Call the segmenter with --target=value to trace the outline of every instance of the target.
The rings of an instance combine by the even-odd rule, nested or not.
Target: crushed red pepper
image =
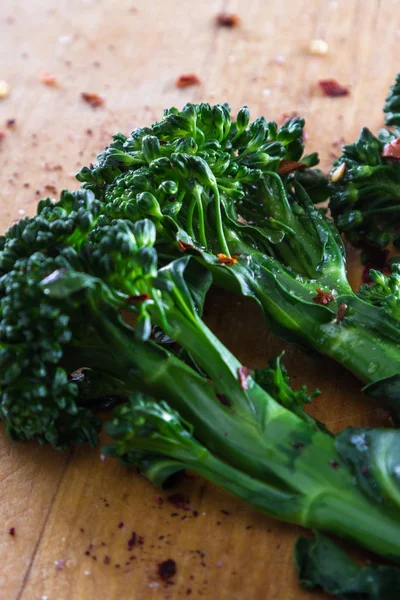
[[[334,300],[334,295],[331,293],[326,292],[320,289],[316,289],[317,294],[318,295],[313,298],[312,299],[314,303],[325,305],[329,304],[330,302]]]
[[[8,532],[9,535],[13,537],[13,535],[14,537],[16,532],[15,528],[16,527],[11,527]]]
[[[282,159],[279,164],[278,170],[278,174],[283,175],[283,174],[287,174],[295,170],[307,168],[307,165],[303,163],[298,162],[298,161]]]
[[[220,13],[216,15],[216,23],[218,26],[229,27],[234,27],[240,24],[240,18],[237,14],[231,13]]]
[[[343,304],[340,305],[338,309],[336,321],[338,325],[341,321],[342,321],[345,315],[345,313],[347,309],[347,305],[343,303]]]
[[[220,254],[217,254],[218,261],[222,264],[230,265],[237,264],[238,260],[234,257],[230,257],[222,253],[218,253]]]
[[[84,92],[82,93],[81,94],[81,98],[86,102],[93,108],[96,108],[104,104],[104,100],[102,97],[95,93],[90,93]]]
[[[400,138],[396,138],[396,139],[389,143],[384,146],[383,151],[381,154],[382,157],[387,157],[396,159],[400,159]]]
[[[186,251],[186,250],[194,247],[192,244],[184,242],[185,241],[179,240],[178,241],[178,249],[182,252]]]
[[[171,559],[167,559],[158,565],[158,572],[159,576],[163,581],[167,581],[168,580],[175,575],[177,570],[175,561]]]
[[[146,293],[135,296],[130,296],[127,300],[127,302],[130,306],[138,304],[143,302],[149,299],[150,298],[149,294]]]
[[[40,82],[45,85],[50,86],[54,86],[57,84],[57,80],[55,76],[54,75],[47,72],[43,72],[40,76]]]
[[[344,86],[339,83],[334,79],[319,80],[319,85],[323,93],[323,95],[331,97],[345,96],[350,94],[350,91],[348,87]]]
[[[193,74],[183,74],[178,77],[176,81],[176,87],[181,88],[183,88],[194,85],[197,85],[201,83],[201,81],[197,75],[192,73]]]
[[[15,127],[16,123],[16,119],[15,118],[11,118],[6,120],[6,127],[9,129],[11,129]]]
[[[240,384],[243,390],[247,390],[248,388],[248,378],[251,374],[251,370],[244,366],[240,366],[242,367],[238,367],[238,376]]]

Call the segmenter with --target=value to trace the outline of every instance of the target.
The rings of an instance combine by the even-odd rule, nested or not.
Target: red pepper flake
[[[88,136],[92,136],[93,134],[93,130],[89,128],[88,129],[87,128],[85,132]]]
[[[183,74],[178,77],[175,84],[179,88],[183,88],[194,85],[200,84],[201,82],[198,76],[197,75],[192,73],[193,74]]]
[[[334,79],[328,79],[324,80],[320,80],[319,83],[320,88],[322,89],[323,95],[331,97],[345,96],[350,94],[350,91],[348,87],[344,86],[339,83]]]
[[[218,253],[217,256],[219,263],[229,265],[237,264],[237,259],[233,257],[230,257],[222,253]]]
[[[307,168],[307,165],[303,163],[298,162],[298,161],[282,159],[280,162],[278,169],[278,174],[283,175],[283,174],[287,174],[293,171],[301,169]]]
[[[331,467],[335,470],[337,470],[338,469],[340,465],[339,464],[336,460],[330,460],[329,463]]]
[[[230,515],[230,513],[224,509],[221,509],[220,512],[225,515]]]
[[[137,536],[136,532],[132,532],[131,535],[131,536],[127,543],[129,551],[136,543],[137,537]]]
[[[117,527],[120,529],[122,529],[124,527],[124,523],[122,522],[120,522]]]
[[[12,527],[8,530],[8,534],[13,537],[13,535],[14,537],[16,532],[15,528],[16,527]]]
[[[343,319],[345,315],[345,313],[347,309],[347,305],[343,303],[339,306],[336,319],[336,323],[339,324]]]
[[[40,79],[39,77],[41,83],[48,86],[56,86],[57,84],[57,80],[55,76],[47,72],[43,72],[42,74],[41,72]]]
[[[188,249],[194,248],[194,246],[192,244],[184,242],[185,241],[179,240],[178,241],[178,248],[181,252],[185,252]]]
[[[54,185],[50,184],[46,184],[44,187],[44,189],[50,193],[57,195],[57,189]]]
[[[328,293],[320,289],[316,289],[317,295],[316,297],[312,298],[313,302],[318,303],[316,304],[326,305],[330,303],[330,302],[334,300],[334,296],[332,293]]]
[[[159,576],[163,581],[167,581],[176,574],[177,569],[176,568],[176,563],[175,561],[171,559],[167,559],[158,565],[158,572]]]
[[[12,129],[14,128],[16,124],[16,120],[15,118],[11,118],[6,120],[6,126],[8,129]]]
[[[170,495],[167,499],[169,503],[170,504],[176,508],[187,510],[191,510],[190,501],[181,493],[177,493]]]
[[[127,300],[127,302],[130,306],[142,303],[150,298],[149,294],[146,293],[135,296],[130,296]]]
[[[109,563],[110,565],[111,560],[109,556],[107,554],[104,558],[104,564],[108,565]]]
[[[191,595],[192,591],[192,590],[191,588],[187,588],[186,590],[186,594],[187,596]]]
[[[221,404],[225,406],[230,407],[231,405],[231,403],[224,393],[217,393],[216,395]]]
[[[96,108],[104,104],[104,100],[102,97],[95,93],[91,93],[83,92],[85,93],[81,93],[81,98],[86,102],[93,108]]]
[[[243,390],[247,390],[248,388],[248,378],[251,374],[251,370],[244,366],[242,366],[238,368],[238,376],[240,384]]]
[[[160,497],[156,497],[156,503],[158,506],[162,506],[164,502],[162,498],[159,496]]]
[[[396,159],[400,159],[400,138],[396,138],[396,139],[389,143],[385,145],[382,153],[381,154],[382,157],[387,157]]]
[[[240,19],[238,15],[237,14],[229,13],[220,13],[216,15],[216,23],[218,26],[227,27],[235,27],[240,24]]]

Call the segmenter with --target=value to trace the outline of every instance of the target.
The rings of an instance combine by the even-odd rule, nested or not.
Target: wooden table
[[[398,69],[400,13],[398,0],[350,0],[255,0],[239,1],[143,0],[65,0],[55,3],[50,0],[3,0],[0,21],[0,78],[8,82],[11,94],[0,102],[0,129],[6,133],[0,144],[0,213],[2,230],[23,214],[33,214],[38,198],[77,186],[73,175],[80,166],[90,162],[116,131],[128,132],[161,117],[163,108],[191,101],[228,101],[235,112],[245,102],[254,114],[281,121],[284,113],[297,112],[307,118],[308,150],[319,150],[325,169],[339,150],[342,137],[351,141],[366,122],[374,130],[382,124],[381,106],[387,89]],[[111,600],[180,598],[294,600],[323,596],[298,589],[292,558],[293,542],[301,529],[272,521],[197,478],[187,480],[176,489],[187,496],[195,513],[175,507],[146,481],[110,460],[101,462],[98,450],[78,449],[64,455],[32,444],[11,444],[0,430],[0,600]],[[321,387],[324,395],[314,403],[313,413],[335,431],[349,425],[382,425],[388,416],[358,392],[359,384],[340,367],[326,359],[309,356],[288,345],[285,361],[295,384]],[[261,366],[287,346],[270,335],[254,304],[213,292],[207,305],[207,321],[238,358],[251,367]],[[351,87],[350,97],[333,99],[320,96],[318,79],[332,77]],[[157,563],[169,558],[176,560],[178,570],[172,586],[163,585],[157,575]],[[222,10],[239,14],[242,22],[238,28],[216,28],[213,17]],[[326,57],[312,56],[306,51],[311,39],[327,39],[330,51]],[[202,80],[200,85],[178,90],[174,82],[180,74],[194,72]],[[104,95],[104,105],[94,110],[80,98],[83,91]],[[129,554],[126,544],[133,531],[144,538]],[[43,71],[55,76],[56,86],[47,86],[38,79]],[[7,119],[16,119],[14,126],[6,127]],[[15,537],[7,532],[15,526]]]

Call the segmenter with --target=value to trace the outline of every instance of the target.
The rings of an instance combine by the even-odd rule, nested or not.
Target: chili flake
[[[227,27],[233,27],[237,26],[240,22],[240,18],[237,14],[229,13],[219,13],[216,17],[216,23],[218,26]]]
[[[312,298],[313,302],[324,305],[330,304],[329,303],[334,300],[334,295],[331,293],[326,292],[320,289],[316,289],[317,295],[316,297]]]
[[[388,157],[398,159],[400,159],[400,138],[396,138],[396,139],[389,143],[385,145],[383,151],[381,155],[383,157]]]
[[[347,305],[343,303],[343,304],[340,305],[338,309],[336,321],[338,325],[341,321],[342,321],[345,315],[345,313],[347,309]]]
[[[198,76],[197,75],[192,73],[193,74],[184,74],[180,75],[176,81],[176,86],[179,88],[183,88],[194,85],[200,84],[201,82]]]
[[[184,252],[186,250],[194,247],[192,244],[184,242],[185,241],[179,240],[178,241],[178,249],[182,252]]]
[[[127,300],[127,302],[130,306],[138,304],[143,302],[149,299],[150,298],[149,294],[145,293],[144,294],[140,294],[135,296],[130,296]]]
[[[81,98],[86,102],[93,108],[96,108],[104,104],[104,100],[102,97],[95,93],[91,93],[83,92],[85,93],[81,93]]]
[[[320,88],[322,89],[323,95],[331,97],[345,96],[350,94],[350,91],[348,87],[344,86],[339,83],[334,79],[328,79],[324,80],[320,80],[319,83]]]
[[[57,80],[55,76],[54,75],[47,72],[43,72],[42,74],[41,72],[40,79],[39,77],[41,83],[48,86],[54,86],[57,84]]]
[[[217,256],[219,263],[229,265],[237,264],[237,259],[233,257],[230,257],[222,253],[218,253]]]
[[[298,162],[298,161],[282,159],[279,164],[278,170],[278,174],[283,175],[299,169],[303,169],[307,167],[307,165],[303,163]]]
[[[176,574],[176,563],[175,561],[171,559],[167,559],[158,565],[158,573],[160,577],[163,581],[167,581],[168,580]]]
[[[247,390],[248,388],[248,378],[251,374],[251,370],[244,366],[242,366],[238,368],[238,376],[240,384],[243,390]]]

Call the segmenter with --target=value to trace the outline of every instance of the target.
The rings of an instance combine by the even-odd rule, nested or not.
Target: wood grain
[[[339,151],[341,139],[352,140],[365,122],[374,130],[382,124],[381,106],[387,89],[398,68],[400,14],[398,1],[354,0],[300,0],[194,1],[188,0],[120,0],[116,3],[105,0],[3,0],[0,21],[0,78],[10,83],[10,97],[0,101],[0,128],[6,135],[0,142],[0,218],[2,230],[23,214],[34,214],[37,199],[50,193],[44,186],[76,188],[74,174],[81,165],[90,163],[115,131],[129,132],[134,126],[149,124],[162,115],[162,108],[191,101],[229,101],[234,111],[246,102],[255,117],[261,114],[279,121],[294,110],[307,118],[308,150],[320,150],[324,169]],[[300,600],[321,597],[298,588],[292,563],[293,542],[301,529],[273,522],[199,479],[188,479],[176,489],[188,496],[193,510],[176,509],[167,502],[168,494],[161,494],[164,504],[157,504],[158,491],[135,474],[110,461],[100,462],[98,450],[78,449],[65,455],[29,444],[11,444],[0,431],[0,600],[97,600],[209,598]],[[207,322],[247,366],[258,367],[285,348],[285,360],[295,383],[321,387],[323,393],[312,412],[336,431],[348,425],[384,425],[387,417],[378,405],[361,397],[358,383],[335,363],[289,347],[270,335],[253,303],[214,292],[207,303]],[[351,86],[351,97],[336,99],[321,97],[317,79],[331,77]],[[178,570],[173,586],[164,586],[157,577],[157,563],[168,558],[176,559]],[[233,29],[215,28],[214,15],[222,10],[240,14],[241,26]],[[315,38],[327,39],[331,52],[324,58],[308,56],[307,45]],[[178,91],[174,83],[179,74],[194,72],[201,78],[201,85]],[[82,91],[103,94],[105,105],[93,111],[80,97]],[[41,72],[54,73],[58,85],[49,88],[38,81]],[[128,553],[127,543],[133,530],[144,538]],[[17,119],[14,129],[5,128],[6,119]],[[16,536],[8,536],[9,527],[15,527]],[[64,568],[57,568],[56,561],[64,561]]]

